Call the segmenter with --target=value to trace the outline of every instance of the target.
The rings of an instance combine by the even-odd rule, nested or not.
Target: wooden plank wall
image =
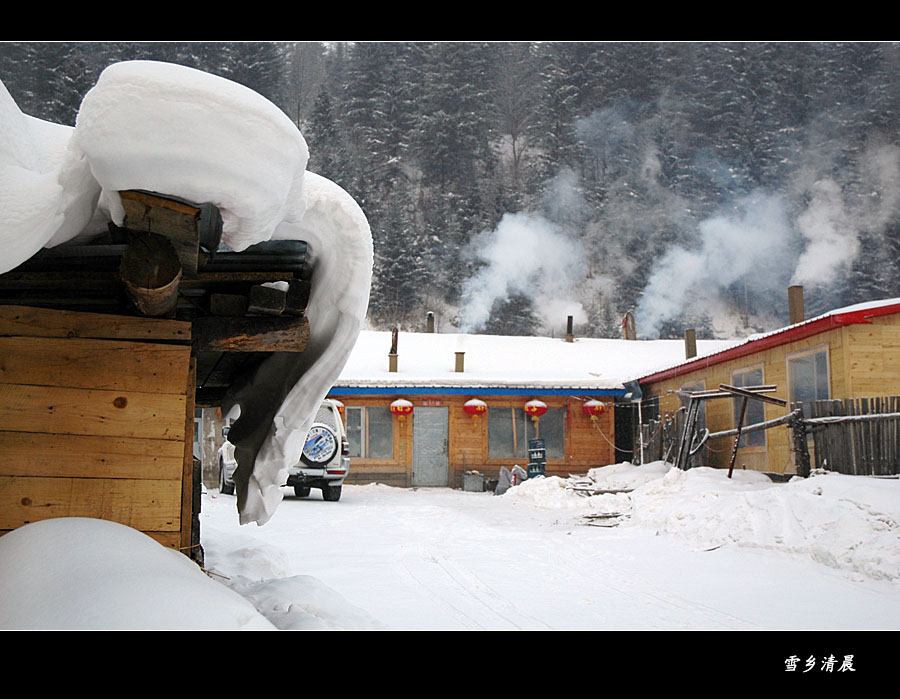
[[[773,396],[789,401],[787,366],[790,355],[826,346],[828,350],[831,396],[838,399],[896,394],[900,389],[900,315],[873,318],[870,323],[840,327],[738,359],[712,365],[688,374],[645,387],[645,399],[657,398],[660,403],[660,416],[679,407],[679,399],[669,391],[697,383],[708,389],[716,388],[722,383],[732,383],[735,372],[759,366],[763,368],[763,383],[777,385],[778,389]],[[790,432],[785,426],[766,430],[766,446],[741,448],[738,452],[736,467],[792,474],[794,468]],[[707,402],[707,426],[713,432],[735,428],[737,419],[731,399],[716,399]],[[734,438],[724,438],[711,443],[706,453],[707,464],[727,468]],[[765,404],[765,419],[770,420],[784,415],[787,409]]]
[[[190,323],[7,306],[0,306],[0,454],[0,533],[34,521],[58,517],[94,517],[116,521],[143,531],[169,547],[180,548],[190,541],[190,492],[183,494],[183,483],[190,489],[189,466],[193,404],[193,386],[190,373]]]

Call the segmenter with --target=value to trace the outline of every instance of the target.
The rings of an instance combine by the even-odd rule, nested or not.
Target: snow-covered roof
[[[484,392],[527,392],[534,393],[573,392],[615,395],[624,393],[624,383],[651,371],[670,366],[684,355],[684,342],[680,340],[633,340],[581,338],[568,342],[561,338],[400,332],[398,336],[398,370],[390,373],[388,358],[391,345],[391,332],[362,331],[348,361],[335,384],[332,394],[384,393],[401,389],[407,393],[419,392],[462,393],[478,389]],[[736,341],[712,341],[700,340],[697,351],[714,352],[733,345]],[[456,372],[456,352],[464,352],[464,372]]]
[[[869,318],[900,313],[900,297],[866,302],[836,309],[815,317],[770,332],[757,334],[723,348],[706,353],[700,352],[698,342],[698,357],[640,374],[641,383],[658,381],[687,373],[697,369],[753,354],[767,349],[811,336],[841,326],[869,322]]]

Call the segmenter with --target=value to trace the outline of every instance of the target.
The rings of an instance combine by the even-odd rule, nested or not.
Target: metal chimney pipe
[[[805,321],[805,315],[803,289],[802,285],[793,285],[788,288],[789,306],[789,316],[791,325]]]
[[[573,316],[569,315],[567,318],[567,327],[566,342],[574,342],[573,323],[574,321]]]
[[[426,333],[435,333],[435,318],[433,312],[429,311],[426,315]]]
[[[455,354],[455,372],[460,373],[464,373],[464,360],[465,352],[457,351]]]

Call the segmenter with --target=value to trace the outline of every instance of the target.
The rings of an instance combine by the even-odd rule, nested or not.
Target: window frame
[[[377,408],[389,411],[389,407],[378,405],[346,405],[344,409],[346,414],[344,427],[351,450],[350,459],[370,461],[391,462],[396,461],[396,450],[393,417],[389,412],[391,425],[391,456],[370,456],[370,438],[371,432],[369,427],[370,421],[369,417],[371,408]],[[351,435],[351,431],[359,431],[360,455],[353,456],[354,443]],[[360,411],[360,423],[359,428],[351,428],[350,411]]]
[[[789,405],[793,406],[796,402],[800,402],[804,403],[804,412],[806,411],[805,404],[811,401],[799,401],[795,398],[794,373],[792,369],[792,363],[815,355],[824,354],[825,358],[825,389],[826,393],[825,397],[814,397],[812,401],[823,400],[830,400],[832,393],[832,374],[830,358],[830,346],[827,342],[807,349],[790,353],[785,355],[787,381],[788,385],[787,389],[788,395]],[[818,386],[815,386],[813,392],[815,395]]]
[[[521,405],[510,404],[506,405],[490,405],[486,417],[487,424],[486,435],[487,460],[491,463],[519,462],[529,460],[527,441],[533,437],[534,426],[527,424],[533,420],[525,412]],[[516,447],[522,452],[520,456],[518,450],[510,456],[496,456],[492,454],[491,424],[492,410],[495,417],[500,411],[509,411],[509,423],[513,430],[510,434]],[[555,440],[547,445],[547,462],[562,462],[566,461],[567,420],[568,406],[548,406],[548,412],[539,419],[543,422],[552,410],[554,416],[558,415],[560,432],[558,445]],[[542,433],[540,437],[546,439],[546,435]],[[523,425],[519,426],[521,420]]]

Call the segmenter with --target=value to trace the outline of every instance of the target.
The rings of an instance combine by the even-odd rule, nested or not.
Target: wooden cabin
[[[790,326],[751,339],[719,352],[697,357],[661,371],[643,375],[639,380],[645,403],[658,408],[658,416],[674,415],[684,403],[684,392],[717,389],[723,384],[738,387],[775,385],[770,395],[785,402],[786,407],[759,401],[748,401],[744,424],[755,424],[781,417],[796,404],[803,404],[809,417],[810,406],[839,399],[872,399],[873,406],[900,406],[900,344],[900,299],[892,299],[839,309],[810,320],[795,319]],[[790,429],[779,427],[744,435],[737,450],[735,467],[778,473],[797,473]],[[704,401],[702,426],[714,433],[737,427],[741,400],[726,397]],[[730,467],[734,436],[710,440],[697,456],[697,463],[718,467]]]
[[[305,314],[310,278],[304,242],[288,241],[259,245],[240,253],[218,251],[222,224],[217,209],[149,192],[121,192],[126,221],[88,244],[44,249],[23,264],[0,276],[0,438],[4,458],[0,468],[0,534],[40,519],[77,516],[107,519],[131,526],[201,561],[199,542],[200,470],[193,456],[195,407],[216,407],[231,384],[270,352],[303,352],[310,330]]]
[[[476,471],[488,480],[496,479],[501,467],[529,466],[529,441],[539,436],[545,443],[544,475],[566,477],[596,467],[632,459],[631,422],[635,404],[623,399],[627,392],[623,382],[651,366],[668,365],[684,356],[683,342],[668,340],[650,342],[583,338],[508,337],[430,333],[391,333],[364,331],[329,397],[342,401],[351,450],[350,484],[376,482],[402,487],[437,486],[461,487],[467,472]],[[547,409],[535,422],[525,405],[536,400]]]

